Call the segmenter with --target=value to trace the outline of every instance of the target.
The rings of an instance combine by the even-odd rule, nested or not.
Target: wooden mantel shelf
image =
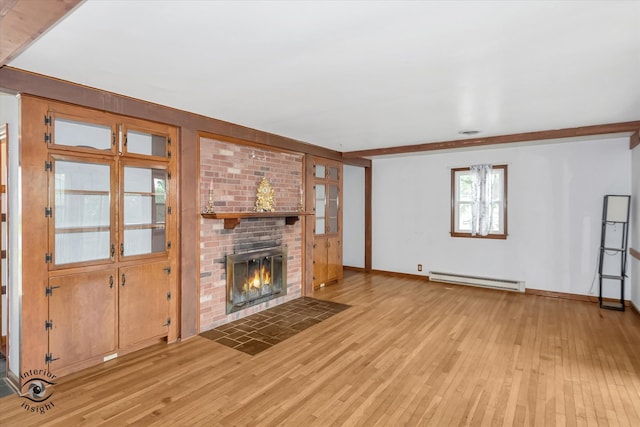
[[[240,223],[243,218],[285,218],[285,223],[288,225],[293,225],[299,220],[300,216],[306,216],[313,215],[313,212],[301,212],[293,211],[291,212],[243,212],[221,213],[201,213],[202,218],[215,219],[224,219],[224,229],[233,229]]]

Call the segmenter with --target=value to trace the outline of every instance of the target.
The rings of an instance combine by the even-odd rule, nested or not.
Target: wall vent
[[[521,292],[525,292],[525,282],[521,281],[500,279],[484,277],[464,275],[430,271],[429,276],[430,281],[450,283],[484,287],[496,289],[501,289]]]

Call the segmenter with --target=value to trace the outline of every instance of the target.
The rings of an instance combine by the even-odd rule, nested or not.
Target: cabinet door
[[[121,268],[119,280],[119,341],[122,348],[150,339],[166,336],[168,332],[169,304],[169,261],[162,261],[153,263]]]
[[[122,170],[123,192],[121,214],[122,228],[120,253],[121,257],[154,255],[167,252],[166,244],[167,240],[166,220],[167,192],[167,171],[165,166],[150,167],[139,165],[126,165]]]
[[[334,281],[338,280],[342,278],[342,263],[341,259],[342,255],[342,251],[341,242],[339,237],[332,237],[327,239],[327,281]]]
[[[116,271],[111,269],[102,271],[90,272],[51,278],[49,282],[51,294],[48,298],[50,327],[49,332],[49,351],[54,360],[50,365],[53,372],[57,369],[95,357],[115,352],[116,348]]]
[[[326,242],[326,239],[316,237],[313,250],[313,287],[316,288],[327,281],[328,270]]]
[[[112,224],[114,220],[114,199],[111,193],[111,183],[113,179],[113,162],[107,160],[54,155],[50,157],[54,178],[51,182],[51,199],[53,203],[52,220],[54,226],[50,228],[50,251],[54,256],[50,269],[58,269],[84,265],[112,262],[115,250]]]

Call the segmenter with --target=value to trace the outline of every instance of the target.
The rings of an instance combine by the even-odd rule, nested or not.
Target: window
[[[477,234],[472,236],[472,217],[473,201],[472,190],[473,174],[470,168],[459,168],[451,169],[451,237],[464,237],[506,239],[507,235],[507,165],[493,165],[491,173],[491,194],[489,235],[483,236]]]

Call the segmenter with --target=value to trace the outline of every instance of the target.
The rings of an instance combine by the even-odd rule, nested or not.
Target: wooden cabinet
[[[177,292],[179,236],[177,232],[177,180],[176,155],[177,129],[170,126],[32,97],[24,96],[22,100],[22,128],[23,192],[24,210],[29,213],[29,225],[23,232],[23,260],[30,268],[23,271],[23,314],[21,370],[48,369],[58,376],[101,362],[103,358],[126,353],[161,339],[172,341],[177,338],[176,299],[169,297]]]
[[[170,322],[169,311],[169,304],[171,297],[169,286],[170,265],[166,262],[158,262],[124,268],[120,269],[119,298],[119,336],[120,346],[125,347],[131,346],[141,342],[167,335]]]
[[[314,210],[315,216],[313,250],[313,288],[339,280],[343,277],[342,260],[342,210],[341,205],[342,183],[342,163],[320,158],[313,158],[313,174]]]
[[[342,278],[342,247],[340,238],[336,236],[326,236],[324,237],[316,238],[313,248],[314,258],[314,287],[318,287],[322,284],[330,283],[338,280]]]
[[[116,270],[111,269],[102,271],[82,273],[51,278],[47,290],[49,306],[49,314],[45,327],[49,332],[49,351],[47,356],[51,360],[50,369],[55,371],[89,359],[115,352],[117,347],[116,325],[117,301],[117,285]]]

